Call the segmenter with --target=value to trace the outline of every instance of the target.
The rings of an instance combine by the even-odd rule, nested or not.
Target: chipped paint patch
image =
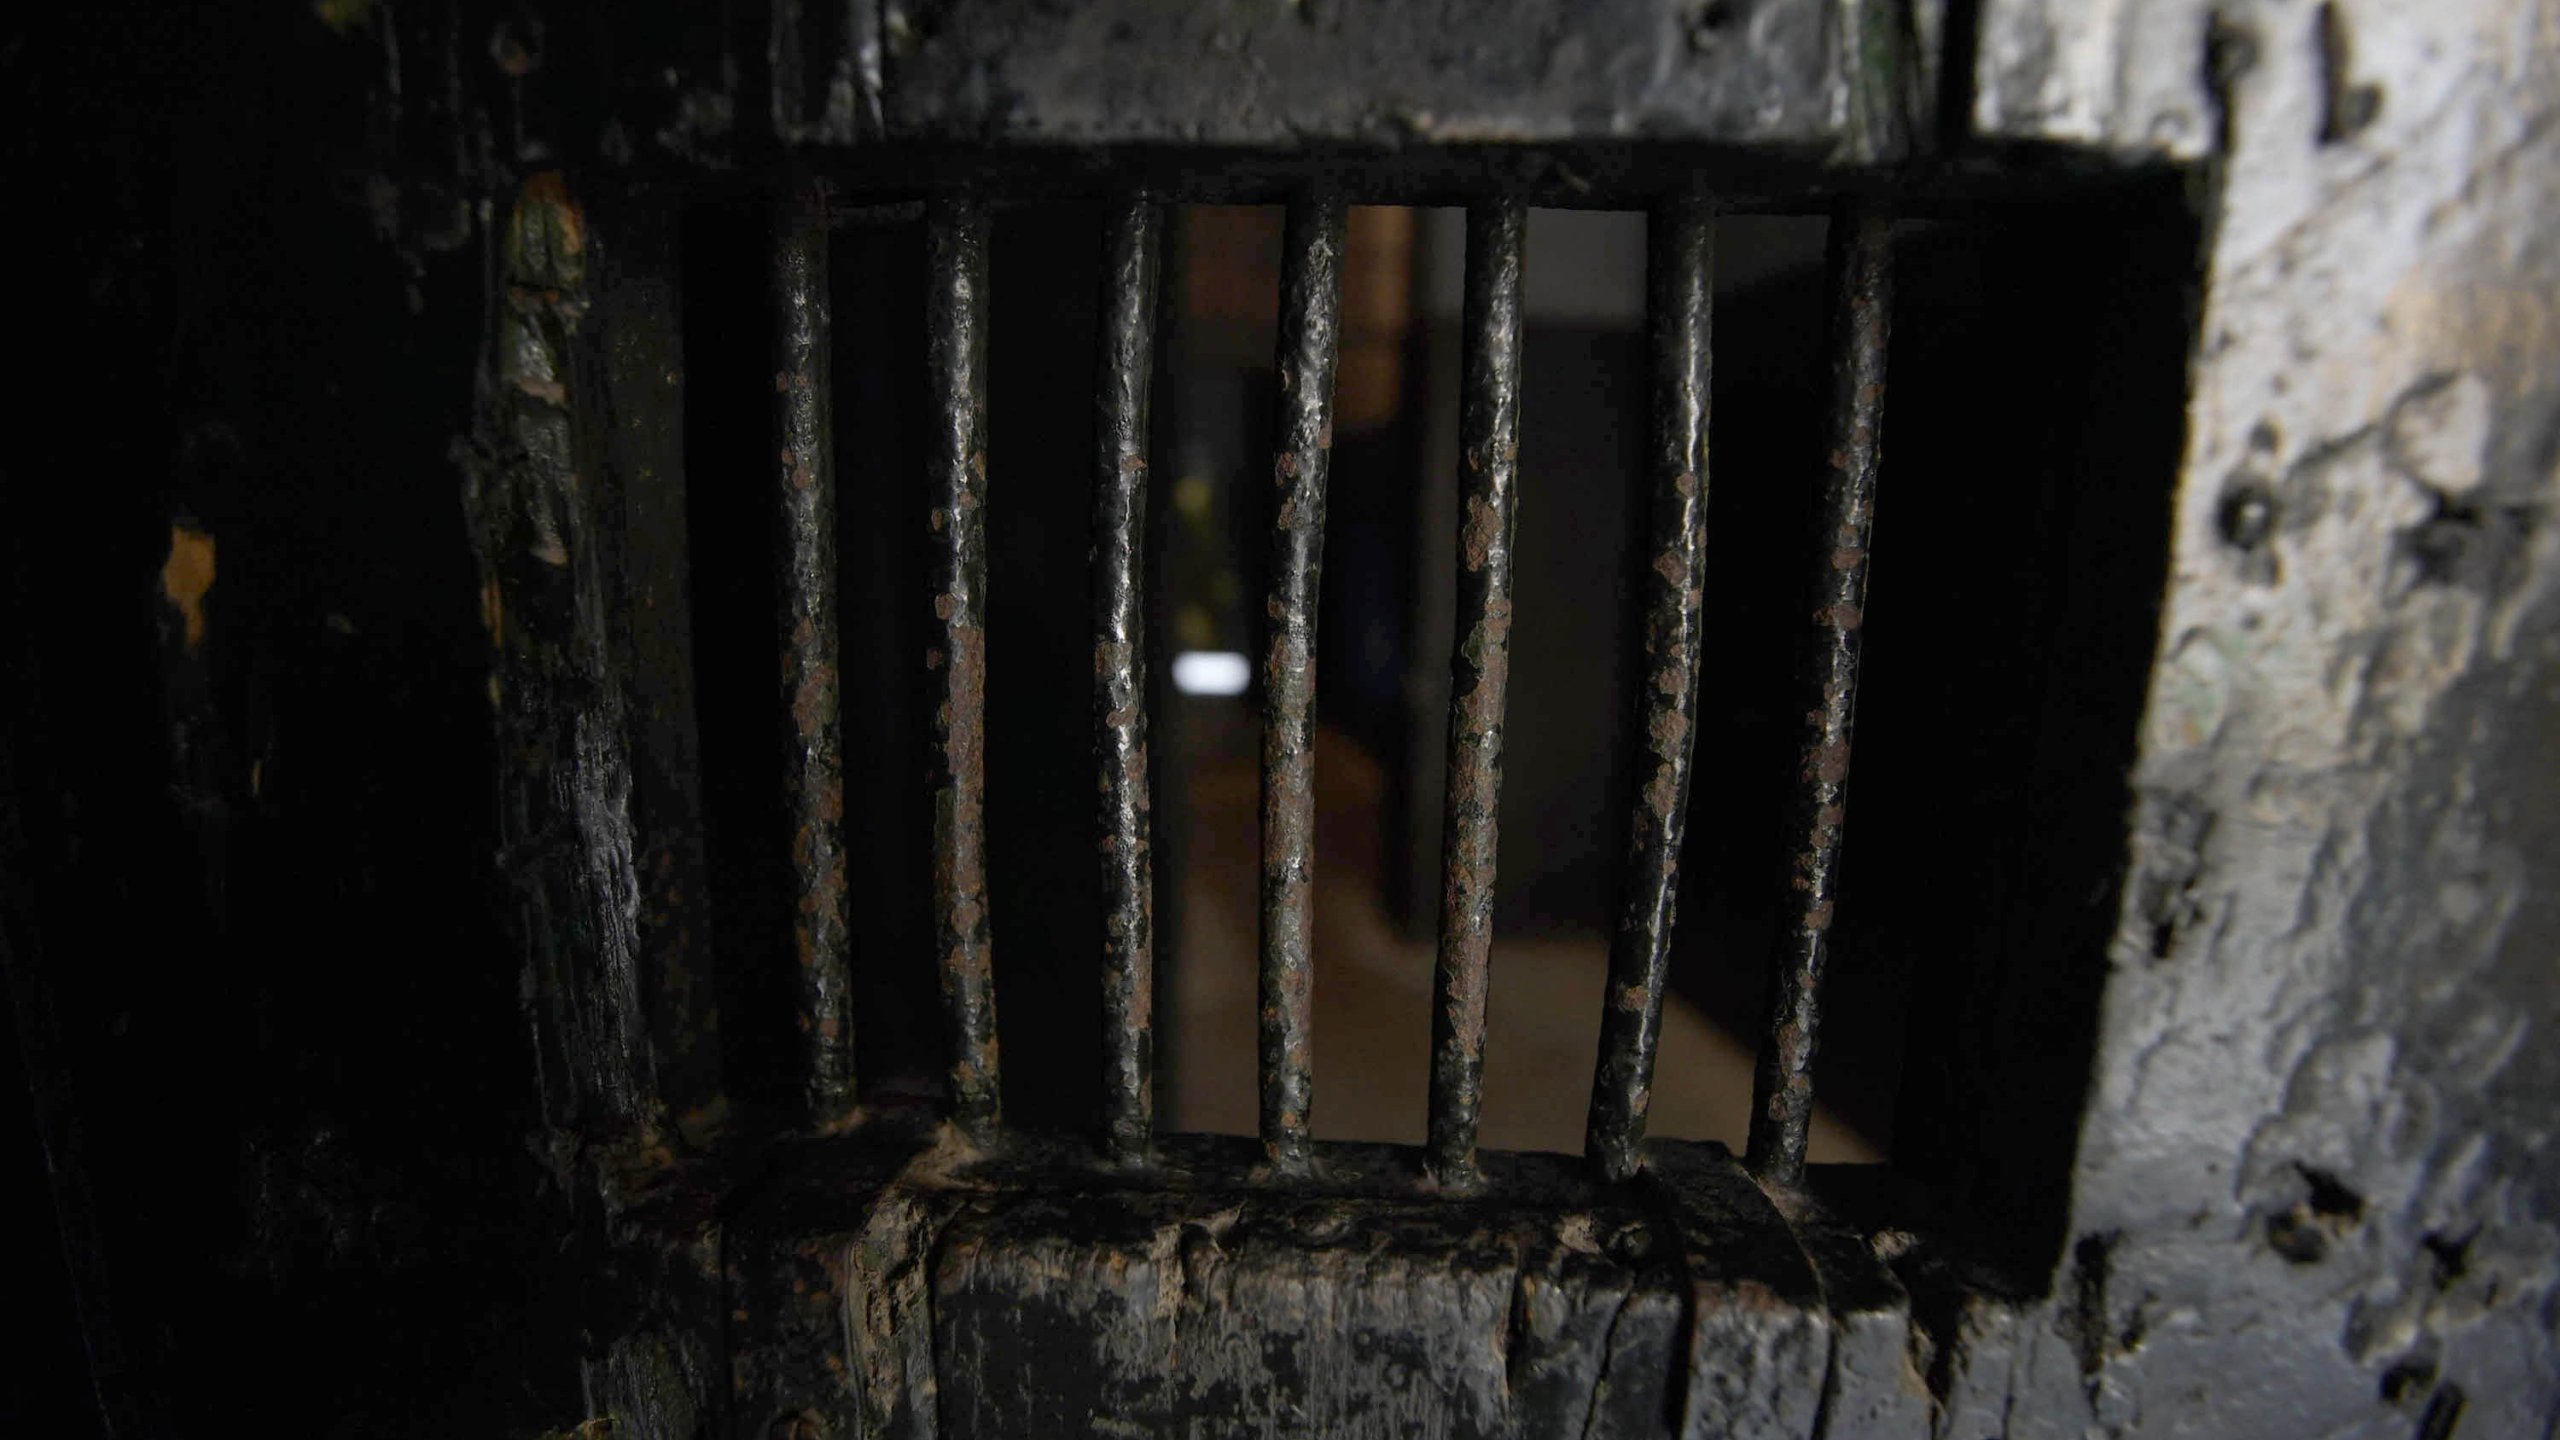
[[[216,579],[216,542],[211,534],[184,521],[172,523],[170,547],[161,572],[162,597],[181,619],[183,643],[192,651],[202,646],[207,630],[204,602]]]

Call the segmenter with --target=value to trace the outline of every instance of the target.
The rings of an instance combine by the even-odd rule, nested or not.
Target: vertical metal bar
[[[1842,840],[1884,397],[1891,303],[1891,222],[1878,214],[1836,216],[1831,227],[1833,382],[1813,602],[1813,647],[1805,677],[1807,721],[1788,829],[1790,862],[1786,918],[1772,959],[1771,996],[1758,1061],[1748,1152],[1749,1165],[1765,1179],[1792,1185],[1802,1178],[1813,1101],[1811,1073],[1819,1018],[1818,986],[1835,900]]]
[[[1122,205],[1107,229],[1098,384],[1097,503],[1093,550],[1095,602],[1095,710],[1101,796],[1098,830],[1105,910],[1102,968],[1104,1028],[1104,1125],[1106,1150],[1122,1162],[1144,1159],[1152,1139],[1153,888],[1145,643],[1142,595],[1149,419],[1162,210],[1142,197]]]
[[[927,340],[932,433],[927,462],[935,610],[941,635],[927,662],[940,689],[935,713],[934,824],[935,935],[951,1048],[950,1101],[954,1119],[970,1135],[990,1134],[1002,1121],[984,844],[985,654],[985,403],[987,271],[985,210],[971,198],[941,198],[929,205],[927,217]]]
[[[1639,1170],[1658,1040],[1667,949],[1674,921],[1679,855],[1685,831],[1701,645],[1701,599],[1706,540],[1713,222],[1708,205],[1694,196],[1668,202],[1652,216],[1648,250],[1650,324],[1653,336],[1651,498],[1642,631],[1644,666],[1633,712],[1642,783],[1631,812],[1629,847],[1611,956],[1586,1144],[1587,1157],[1605,1179],[1623,1180]]]
[[[800,975],[798,1015],[805,1055],[804,1098],[812,1120],[824,1125],[856,1104],[844,845],[833,438],[829,354],[831,323],[824,191],[813,184],[796,188],[777,208],[774,282],[777,313],[775,374],[782,528],[779,588],[788,730],[784,780],[792,832],[793,928]]]
[[[1517,488],[1525,209],[1515,200],[1472,207],[1467,218],[1456,646],[1452,654],[1441,925],[1432,1026],[1428,1164],[1443,1184],[1464,1185],[1474,1181],[1497,854],[1504,714],[1509,670],[1513,541]]]
[[[1272,538],[1273,547],[1264,692],[1259,1050],[1261,1135],[1271,1163],[1285,1172],[1307,1167],[1312,1086],[1313,755],[1317,617],[1334,382],[1339,348],[1340,267],[1347,212],[1337,198],[1310,195],[1289,204],[1284,229],[1284,267],[1276,361],[1280,390]]]

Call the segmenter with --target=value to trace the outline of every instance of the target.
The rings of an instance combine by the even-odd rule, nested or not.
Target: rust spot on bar
[[[1679,768],[1667,764],[1657,768],[1655,775],[1643,790],[1646,813],[1658,824],[1669,825],[1677,822],[1685,787],[1685,777]]]
[[[1465,569],[1470,572],[1481,571],[1490,561],[1502,518],[1490,498],[1481,494],[1470,494],[1466,501],[1466,520],[1462,529],[1462,558]],[[1471,466],[1471,470],[1481,474],[1481,466]]]
[[[1675,709],[1663,708],[1656,710],[1649,720],[1649,732],[1656,755],[1672,755],[1688,743],[1690,723],[1689,717]]]

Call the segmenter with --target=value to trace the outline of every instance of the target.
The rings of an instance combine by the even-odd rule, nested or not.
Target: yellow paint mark
[[[216,580],[216,548],[213,536],[181,521],[172,525],[170,549],[160,578],[165,599],[182,616],[184,644],[191,650],[201,646],[207,629],[203,602]]]

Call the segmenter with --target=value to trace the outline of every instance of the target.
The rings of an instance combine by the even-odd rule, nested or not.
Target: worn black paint
[[[783,1146],[768,1161],[777,1183],[753,1187],[717,1227],[720,1303],[726,1326],[728,1408],[740,1440],[808,1433],[910,1437],[932,1435],[933,1371],[925,1309],[924,1251],[931,1248],[948,1204],[963,1197],[930,1195],[896,1184],[915,1161],[923,1137],[899,1117],[874,1114],[851,1137]]]
[[[987,216],[972,199],[936,200],[927,213],[927,351],[932,428],[927,467],[933,605],[940,636],[926,660],[936,698],[932,779],[936,950],[951,1047],[949,1101],[953,1117],[968,1132],[983,1136],[1000,1124],[1001,1112],[984,838],[985,718]]]
[[[1647,1189],[1662,1196],[1678,1226],[1670,1243],[1685,1265],[1690,1305],[1685,1331],[1677,1433],[1688,1436],[1815,1435],[1830,1362],[1832,1336],[1819,1284],[1791,1222],[1720,1145],[1663,1144],[1646,1148]]]
[[[1276,365],[1279,384],[1278,451],[1273,465],[1271,590],[1267,604],[1267,649],[1261,681],[1264,697],[1259,1052],[1261,1136],[1272,1163],[1286,1172],[1307,1165],[1312,1082],[1313,785],[1317,618],[1334,380],[1339,351],[1338,320],[1346,211],[1339,197],[1311,193],[1292,202],[1287,213]]]
[[[987,1196],[939,1232],[931,1287],[943,1437],[1264,1433],[1380,1440],[1401,1436],[1656,1436],[1675,1378],[1684,1278],[1648,1196],[1578,1197],[1533,1187],[1479,1200],[1302,1195],[1211,1180],[1203,1190],[1024,1190]]]
[[[892,139],[989,138],[1049,144],[1186,139],[1194,143],[1294,145],[1325,139],[1426,146],[1452,139],[1548,140],[1595,133],[1687,134],[1881,160],[1899,152],[1904,122],[1871,112],[1911,101],[1876,75],[1873,36],[1839,23],[1838,6],[1825,3],[1698,4],[1691,0],[1480,0],[1463,11],[1464,43],[1453,41],[1451,12],[1392,0],[1340,0],[1325,6],[1166,7],[1143,0],[1112,0],[1064,8],[1023,0],[944,0],[933,21],[897,38],[882,105]]]
[[[1819,1017],[1819,983],[1837,894],[1882,425],[1891,304],[1891,220],[1876,213],[1854,213],[1833,220],[1829,263],[1833,279],[1832,389],[1813,586],[1812,645],[1805,676],[1805,723],[1800,768],[1789,806],[1785,915],[1771,970],[1771,1001],[1759,1052],[1748,1151],[1753,1171],[1778,1184],[1801,1180],[1813,1107],[1813,1069]]]
[[[1098,835],[1105,906],[1102,969],[1105,1068],[1103,1131],[1109,1153],[1124,1159],[1143,1159],[1153,1132],[1154,892],[1143,593],[1149,426],[1163,215],[1161,207],[1144,197],[1128,201],[1109,222],[1102,288],[1093,554],[1096,743],[1101,772]]]
[[[1909,152],[1908,135],[1934,130],[1912,77],[1930,74],[1936,57],[1907,53],[1906,26],[1879,25],[1899,8],[1869,0],[1767,0],[1706,5],[1693,0],[1480,0],[1465,10],[1466,45],[1449,45],[1443,12],[1388,0],[1207,10],[1122,0],[1060,8],[1028,0],[937,0],[933,3],[775,1],[749,6],[543,10],[538,22],[476,2],[451,15],[403,8],[334,37],[333,57],[376,89],[369,136],[384,162],[470,180],[512,157],[474,136],[535,143],[558,160],[714,173],[790,156],[859,155],[865,164],[943,144],[993,142],[1035,152],[1068,145],[1181,143],[1260,150],[1327,144],[1406,158],[1468,142],[1515,149],[1608,136],[1711,143],[1729,155],[1754,146],[1818,165],[1889,163]],[[515,55],[498,64],[491,43],[503,23]]]
[[[1465,1184],[1474,1172],[1493,923],[1504,714],[1509,676],[1513,545],[1518,485],[1525,207],[1512,202],[1476,207],[1467,216],[1456,612],[1448,735],[1449,769],[1443,836],[1443,895],[1432,1031],[1428,1148],[1434,1173],[1452,1184]]]
[[[1643,575],[1642,670],[1630,750],[1638,760],[1626,861],[1612,948],[1585,1153],[1602,1176],[1624,1180],[1639,1168],[1658,1041],[1665,967],[1678,887],[1677,871],[1687,815],[1701,648],[1701,587],[1706,545],[1713,216],[1703,199],[1685,197],[1668,202],[1653,215],[1648,254],[1653,396],[1649,538]]]
[[[1795,1241],[1813,1272],[1831,1335],[1828,1372],[1822,1386],[1823,1440],[1883,1440],[1931,1435],[1933,1414],[1956,1358],[1937,1348],[1930,1327],[1944,1323],[1934,1314],[1926,1324],[1914,1313],[1931,1304],[1963,1304],[1973,1297],[1960,1282],[1915,1293],[1894,1268],[1923,1244],[1908,1228],[1915,1205],[1884,1166],[1842,1165],[1811,1171],[1800,1188],[1775,1190]],[[1917,1264],[1937,1264],[1938,1252],[1932,1247]]]
[[[857,1103],[845,852],[833,411],[830,360],[831,328],[825,191],[815,185],[796,188],[777,207],[774,269],[776,430],[779,441],[780,579],[783,684],[786,702],[784,786],[789,808],[794,946],[799,975],[797,1019],[806,1062],[801,1088],[810,1119],[824,1125]]]

